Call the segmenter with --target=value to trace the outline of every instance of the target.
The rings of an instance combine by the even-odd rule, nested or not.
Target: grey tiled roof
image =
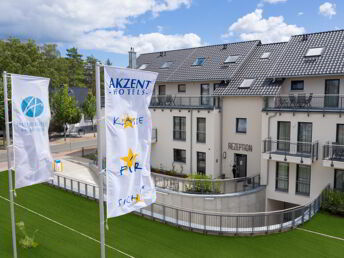
[[[215,95],[273,95],[277,94],[280,88],[281,80],[274,81],[267,78],[270,72],[274,65],[281,55],[287,43],[283,43],[265,44],[261,44],[257,46],[245,63],[239,70],[232,78],[226,88],[219,88],[215,91]],[[247,88],[238,88],[245,79],[255,79],[251,87]],[[266,52],[270,52],[269,58],[265,59],[261,58],[262,54]]]
[[[288,43],[284,54],[275,66],[269,77],[293,77],[300,76],[321,75],[344,74],[344,30],[338,30],[336,31],[331,31],[308,34],[293,36]],[[317,57],[305,57],[308,48],[315,48],[317,47],[324,47],[324,50],[321,56]]]
[[[199,81],[216,81],[229,79],[245,59],[248,54],[261,42],[259,41],[249,41],[245,42],[242,42],[227,44],[225,50],[223,44],[217,45],[194,48],[168,51],[161,57],[159,52],[140,55],[137,60],[137,67],[143,64],[149,64],[145,70],[157,72],[159,73],[157,81],[160,82],[176,82]],[[229,55],[240,55],[239,59],[234,63],[224,64],[224,62]],[[192,65],[197,57],[205,57],[206,59],[202,66],[192,66]],[[173,63],[171,67],[167,69],[160,69],[161,65],[167,61],[172,61]]]

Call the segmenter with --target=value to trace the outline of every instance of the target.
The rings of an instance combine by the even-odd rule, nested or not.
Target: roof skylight
[[[241,88],[250,88],[253,83],[255,80],[256,79],[244,79],[240,86],[238,87]]]
[[[200,57],[196,58],[196,59],[192,65],[195,66],[202,66],[204,64],[205,60],[205,58],[203,57]]]
[[[316,56],[321,56],[322,53],[324,48],[323,47],[320,47],[316,48],[309,48],[307,51],[305,56],[307,57]]]
[[[169,68],[172,64],[174,62],[170,61],[166,61],[168,62],[163,63],[161,67],[159,68],[165,69]]]
[[[263,59],[268,59],[271,53],[272,52],[264,52],[261,56],[260,58]]]
[[[148,64],[145,63],[141,65],[138,69],[142,70],[147,68]]]
[[[235,63],[239,57],[238,55],[232,55],[228,56],[226,60],[225,59],[224,63]]]

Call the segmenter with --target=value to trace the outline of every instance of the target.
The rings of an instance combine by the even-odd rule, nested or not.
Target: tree
[[[105,64],[109,66],[113,65],[112,64],[112,63],[109,58],[107,59]]]
[[[93,129],[94,131],[94,118],[96,114],[96,97],[91,93],[89,93],[87,98],[84,103],[82,107],[83,112],[85,119],[86,117],[90,119],[91,119]],[[94,135],[95,137],[95,134]]]
[[[66,132],[68,124],[74,124],[79,122],[81,118],[81,111],[79,107],[77,107],[77,104],[76,99],[68,94],[68,86],[65,85],[55,92],[52,97],[52,101],[51,106],[54,119],[56,121],[63,124],[64,126],[64,137],[66,142]]]
[[[85,62],[84,71],[85,69],[85,84],[88,88],[92,90],[93,94],[95,94],[95,86],[96,82],[95,77],[95,70],[96,64],[98,61],[95,57],[91,55],[92,56],[88,56]]]
[[[83,86],[84,84],[84,63],[82,59],[82,55],[78,53],[78,52],[77,48],[73,47],[74,48],[67,49],[67,53],[68,67],[68,82],[69,86]]]

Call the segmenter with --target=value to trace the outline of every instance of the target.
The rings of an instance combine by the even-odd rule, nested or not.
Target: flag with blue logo
[[[131,69],[110,67],[104,66],[105,98],[106,156],[106,178],[107,189],[106,193],[107,203],[107,217],[114,217],[122,215],[150,205],[156,200],[156,193],[153,181],[150,175],[150,156],[152,129],[152,121],[149,106],[155,82],[158,74],[157,73]]]
[[[14,161],[15,175],[15,188],[19,188],[47,181],[53,179],[52,161],[52,157],[50,152],[48,131],[50,119],[49,94],[48,89],[50,80],[46,78],[18,75],[11,75],[12,87],[12,112],[13,134]]]

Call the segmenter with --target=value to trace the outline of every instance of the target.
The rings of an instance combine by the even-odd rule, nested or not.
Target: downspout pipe
[[[191,109],[190,112],[190,173],[193,174],[193,154],[192,156],[193,150],[193,128],[192,130],[193,126],[193,109]]]

